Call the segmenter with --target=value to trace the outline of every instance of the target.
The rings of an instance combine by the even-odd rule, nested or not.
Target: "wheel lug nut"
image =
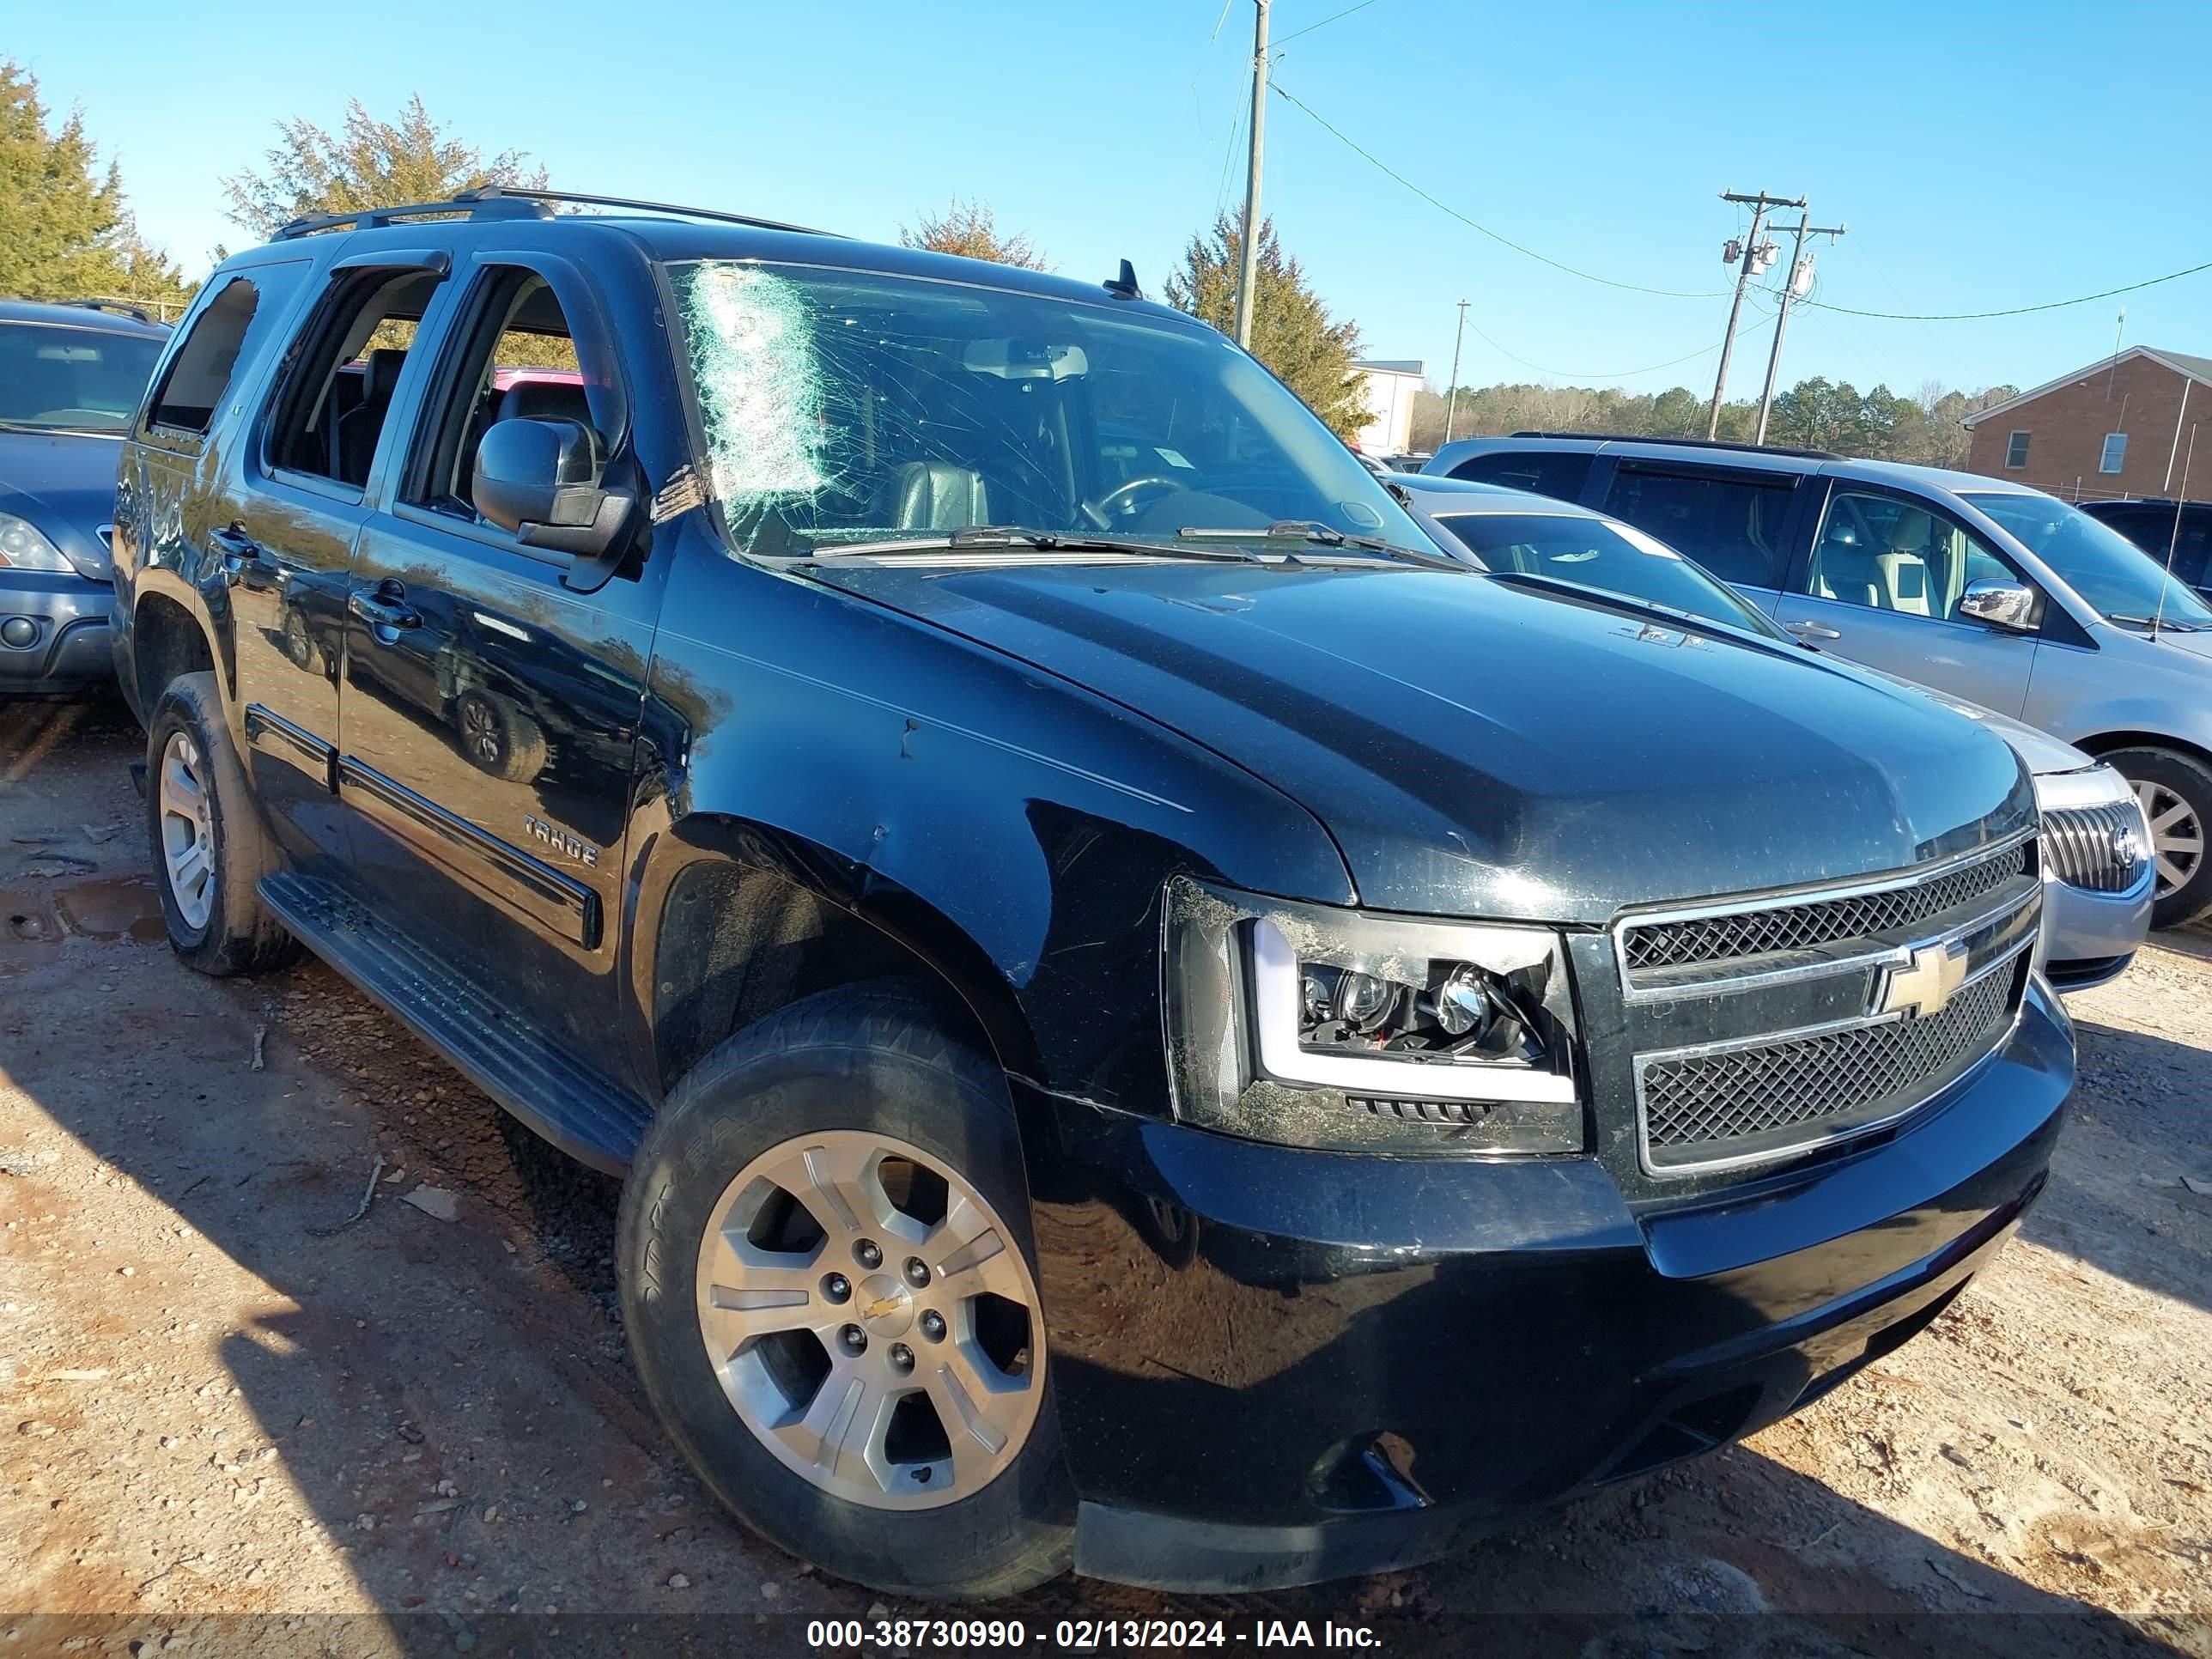
[[[920,1327],[924,1335],[932,1341],[942,1340],[946,1332],[945,1322],[940,1314],[933,1310],[925,1311],[921,1316]]]
[[[924,1288],[929,1284],[931,1277],[929,1268],[919,1257],[911,1257],[905,1264],[904,1275],[908,1283],[915,1288]]]
[[[854,1256],[859,1264],[865,1268],[872,1270],[880,1267],[883,1258],[881,1249],[874,1241],[864,1238],[854,1246]]]
[[[904,1343],[894,1343],[890,1351],[890,1358],[894,1369],[902,1373],[910,1372],[915,1366],[915,1356],[911,1349]]]
[[[825,1298],[833,1303],[842,1304],[849,1298],[851,1292],[850,1282],[842,1273],[833,1272],[825,1275],[822,1283],[822,1290]]]
[[[866,1334],[858,1324],[846,1324],[840,1333],[841,1343],[848,1353],[856,1356],[865,1352],[867,1343]]]

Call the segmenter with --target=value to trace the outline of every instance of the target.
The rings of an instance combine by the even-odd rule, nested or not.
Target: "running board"
[[[572,1057],[537,1029],[514,1016],[434,954],[327,881],[287,871],[262,878],[258,890],[286,927],[341,975],[384,1007],[532,1130],[581,1162],[617,1176],[624,1174],[653,1114],[643,1100]]]

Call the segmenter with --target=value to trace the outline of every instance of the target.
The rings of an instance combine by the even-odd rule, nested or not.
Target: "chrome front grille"
[[[2088,891],[2127,892],[2141,881],[2149,858],[2140,809],[2130,803],[2114,802],[2102,805],[2051,808],[2043,813],[2043,844],[2049,870],[2060,881]]]
[[[1990,966],[1932,1016],[1885,1018],[1801,1036],[1647,1060],[1638,1066],[1647,1154],[1655,1172],[1675,1164],[1750,1162],[1767,1145],[1802,1146],[1802,1128],[1811,1125],[1824,1139],[1848,1129],[1865,1130],[1911,1109],[1984,1052],[2009,1025],[2027,972],[2024,957],[2015,954]]]
[[[2000,844],[1905,871],[1832,884],[1627,913],[1613,927],[1615,953],[1629,1017],[1640,1163],[1650,1176],[1676,1176],[1780,1159],[1871,1130],[1917,1110],[2002,1042],[2025,998],[2040,914],[2041,862],[2036,834],[2024,830]]]
[[[1863,939],[1919,922],[1995,891],[2026,870],[2029,850],[2023,842],[1993,855],[1948,866],[1937,876],[1905,878],[1899,884],[1834,896],[1773,902],[1753,908],[1629,924],[1622,931],[1623,957],[1629,971],[1715,966]]]

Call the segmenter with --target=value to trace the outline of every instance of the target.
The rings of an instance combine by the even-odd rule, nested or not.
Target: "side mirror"
[[[1958,608],[1960,616],[1971,617],[2006,631],[2024,632],[2033,629],[2037,596],[2035,589],[2016,581],[1981,578],[1969,582],[1962,593]]]
[[[562,418],[518,418],[498,421],[485,432],[477,447],[471,480],[471,501],[484,520],[512,532],[521,544],[589,560],[605,557],[619,535],[636,500],[632,491],[606,487],[606,458],[599,435],[583,422]]]

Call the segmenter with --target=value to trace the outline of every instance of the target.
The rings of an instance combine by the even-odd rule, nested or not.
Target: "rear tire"
[[[2153,908],[2152,925],[2159,929],[2182,926],[2212,910],[2212,770],[2193,757],[2168,749],[2142,747],[2115,750],[2100,757],[2130,781],[2150,822],[2152,848],[2158,867],[2158,889]]]
[[[829,991],[793,1006],[726,1040],[679,1084],[638,1152],[622,1203],[617,1250],[624,1319],[635,1362],[661,1419],[701,1478],[753,1530],[830,1572],[888,1593],[952,1601],[1008,1595],[1059,1575],[1071,1562],[1073,1501],[1052,1403],[1022,1158],[1002,1072],[957,1037],[925,996],[891,982]],[[984,1330],[1006,1319],[995,1289],[1030,1301],[1018,1352]],[[910,1175],[904,1199],[886,1190]]]
[[[228,726],[217,680],[210,671],[179,677],[157,698],[149,722],[147,795],[150,847],[156,886],[173,949],[184,962],[203,973],[219,977],[279,967],[297,958],[302,949],[262,900],[256,884],[282,864],[264,830]]]

